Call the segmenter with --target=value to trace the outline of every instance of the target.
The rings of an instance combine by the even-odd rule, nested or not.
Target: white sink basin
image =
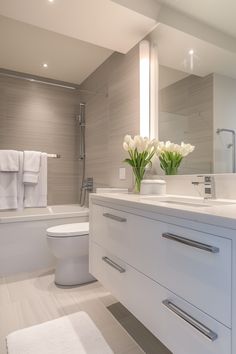
[[[181,197],[175,196],[145,196],[140,199],[144,199],[146,201],[161,203],[177,205],[180,205],[194,207],[203,207],[222,206],[236,204],[236,202],[235,201],[216,199],[208,199],[189,197],[179,196]]]

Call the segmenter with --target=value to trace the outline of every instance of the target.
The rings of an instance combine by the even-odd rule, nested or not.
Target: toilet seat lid
[[[71,237],[87,235],[89,234],[89,223],[87,222],[82,222],[84,223],[80,223],[66,224],[60,225],[48,228],[46,232],[47,232],[47,235],[51,237]]]

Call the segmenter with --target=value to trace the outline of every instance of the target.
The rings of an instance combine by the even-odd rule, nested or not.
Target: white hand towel
[[[28,183],[24,184],[24,207],[46,207],[47,205],[47,154],[42,152],[41,157],[41,163],[39,175],[38,184],[30,184]]]
[[[24,156],[23,152],[19,152],[19,171],[17,175],[17,209],[22,210],[24,207],[24,191],[23,174],[23,164]]]
[[[18,172],[19,170],[19,156],[18,151],[12,150],[0,150],[0,171],[3,172]]]
[[[17,209],[18,204],[17,201],[17,173],[7,172],[0,172],[0,208],[1,210],[10,209]]]
[[[11,209],[17,209],[18,207],[22,207],[23,203],[23,184],[22,180],[23,162],[23,152],[16,152],[18,156],[15,159],[15,169],[16,167],[16,160],[18,164],[19,164],[17,168],[19,171],[14,172],[12,171],[6,172],[6,171],[0,173],[0,210]],[[6,169],[6,167],[3,168]],[[13,162],[12,165],[13,167]]]
[[[24,151],[24,172],[35,172],[35,173],[39,172],[40,168],[41,152],[35,151]]]
[[[41,152],[33,151],[24,151],[24,166],[23,183],[37,184],[39,180],[39,176],[41,160]]]

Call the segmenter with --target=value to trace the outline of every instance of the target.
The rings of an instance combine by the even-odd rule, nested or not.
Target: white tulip
[[[124,138],[124,143],[125,141],[128,145],[132,139],[130,135],[126,135]]]
[[[138,152],[142,152],[142,138],[140,136],[136,135],[133,140],[134,140],[135,148],[136,148]]]
[[[135,150],[136,146],[135,143],[133,139],[131,139],[129,143],[129,146],[131,150]]]
[[[123,144],[123,148],[125,151],[129,151],[129,146],[124,140]]]
[[[165,143],[163,142],[158,142],[158,144],[156,146],[156,151],[157,155],[160,155],[165,152],[170,152],[177,153],[183,156],[184,157],[188,155],[190,153],[195,149],[195,146],[193,146],[190,144],[186,144],[183,142],[182,141],[181,145],[172,143],[173,142],[167,141]]]
[[[154,151],[153,150],[157,151],[159,146],[159,142],[155,139],[153,139],[151,140],[146,137],[142,137],[138,135],[134,136],[133,140],[132,137],[130,135],[126,135],[124,138],[123,147],[125,151],[133,150],[137,149],[138,153],[142,153],[146,151],[150,153]]]

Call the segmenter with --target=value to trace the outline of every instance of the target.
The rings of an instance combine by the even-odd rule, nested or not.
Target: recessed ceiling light
[[[53,3],[55,1],[53,0],[47,0],[51,3]]]
[[[43,63],[43,68],[48,68],[48,64],[47,63]]]
[[[192,49],[190,49],[188,53],[190,54],[188,55],[193,55],[194,54],[194,50]]]

